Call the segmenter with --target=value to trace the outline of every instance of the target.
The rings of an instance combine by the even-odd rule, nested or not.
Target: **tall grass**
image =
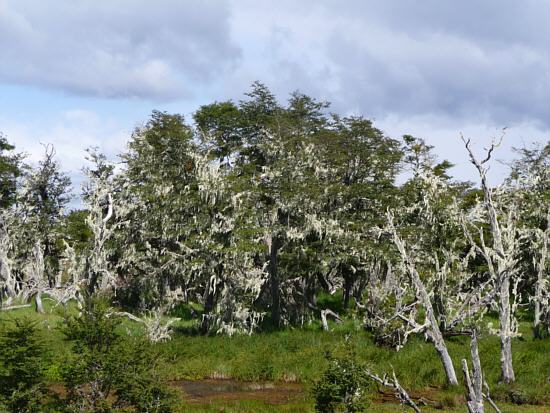
[[[348,337],[360,359],[365,361],[376,371],[380,373],[395,371],[402,385],[413,392],[432,395],[444,405],[451,406],[458,404],[463,389],[446,389],[444,372],[433,346],[420,337],[413,337],[401,351],[375,346],[369,334],[363,330],[358,320],[348,320],[343,324],[331,325],[332,331],[325,333],[317,322],[300,329],[288,329],[251,335],[223,336],[202,336],[191,334],[194,330],[192,321],[182,321],[172,340],[158,345],[167,361],[163,367],[163,375],[166,380],[216,378],[230,378],[249,381],[282,381],[303,383],[306,388],[319,377],[326,365],[325,352],[333,350]],[[521,327],[523,337],[513,341],[514,367],[516,371],[517,382],[511,386],[499,384],[500,366],[500,345],[497,337],[485,336],[480,340],[480,354],[484,373],[495,397],[502,402],[550,404],[550,340],[533,340],[529,323],[524,322]],[[57,327],[62,321],[63,309],[54,309],[47,303],[47,315],[36,314],[32,308],[22,309],[0,314],[0,330],[5,318],[26,316],[38,321],[50,352],[51,365],[47,376],[53,381],[58,380],[58,372],[69,349]],[[460,370],[460,359],[469,359],[469,339],[465,337],[454,337],[446,340],[458,374]],[[126,319],[121,327],[131,334],[138,334],[141,326]],[[298,404],[295,411],[305,411]],[[535,411],[544,411],[539,405]],[[220,411],[214,409],[196,411]],[[67,311],[76,311],[71,307]],[[234,411],[229,408],[223,411]]]

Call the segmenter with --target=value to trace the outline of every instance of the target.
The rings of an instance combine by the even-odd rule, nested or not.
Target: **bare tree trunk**
[[[467,392],[466,399],[467,397],[467,404],[469,413],[484,413],[484,406],[482,389],[483,381],[481,366],[478,350],[476,333],[475,330],[472,334],[471,343],[472,371],[472,375],[469,373],[467,360],[462,358],[462,369],[464,374],[465,384]]]
[[[341,323],[342,321],[338,314],[334,313],[333,311],[329,309],[324,309],[326,310],[321,310],[321,317],[323,328],[324,331],[328,331],[330,330],[328,324],[327,316],[330,316],[334,318],[334,319],[337,323]]]
[[[438,355],[442,362],[447,378],[448,383],[451,385],[458,385],[458,381],[452,360],[449,353],[443,336],[439,327],[439,323],[436,316],[428,293],[416,269],[408,265],[417,291],[417,296],[420,300],[426,312],[426,317],[430,324],[430,326],[427,332],[428,336],[433,343]]]
[[[426,319],[429,324],[426,334],[433,344],[442,362],[447,378],[449,385],[458,385],[458,381],[452,360],[448,351],[447,347],[440,329],[439,324],[432,305],[431,298],[418,272],[414,263],[409,256],[404,242],[398,235],[393,222],[393,216],[388,213],[388,220],[392,232],[394,243],[399,251],[404,264],[410,276],[415,288],[417,297],[426,312]]]
[[[45,314],[45,312],[42,301],[42,296],[41,298],[42,292],[40,291],[39,290],[36,294],[35,298],[36,306],[36,311],[41,314]]]
[[[463,138],[466,148],[469,153],[471,161],[478,171],[481,181],[481,185],[484,195],[484,204],[489,220],[492,237],[492,248],[487,247],[483,239],[483,235],[481,231],[482,251],[489,267],[489,271],[495,282],[499,295],[498,305],[499,309],[499,334],[501,342],[501,367],[502,381],[508,384],[515,382],[515,376],[512,363],[512,352],[511,341],[513,333],[512,326],[512,309],[510,301],[510,272],[513,268],[514,256],[513,248],[510,248],[510,239],[515,238],[508,233],[508,241],[505,247],[502,231],[491,190],[487,181],[487,168],[482,166],[491,159],[492,152],[499,144],[493,143],[487,151],[487,156],[482,162],[478,161],[470,147],[470,141]],[[514,231],[510,220],[506,228],[507,232]]]
[[[509,292],[510,286],[510,282],[509,277],[505,276],[500,285],[499,316],[501,347],[501,362],[502,380],[508,384],[515,382],[515,375],[512,362],[512,342],[511,313]]]
[[[549,250],[550,226],[550,207],[546,217],[547,225],[547,229],[539,234],[542,238],[542,247],[538,260],[534,257],[533,262],[537,275],[537,279],[535,285],[535,291],[534,300],[535,304],[534,313],[534,326],[535,337],[540,338],[542,335],[542,328],[549,328],[549,326],[542,322],[543,310],[541,302],[546,292],[545,289],[545,275],[546,263],[548,259]]]
[[[343,279],[344,277],[344,286],[343,303],[343,307],[346,311],[349,307],[349,304],[350,300],[351,292],[353,285],[353,279],[350,274],[345,273]]]
[[[206,294],[206,298],[200,327],[200,331],[203,335],[207,334],[210,328],[210,318],[214,305],[214,295],[209,286]]]
[[[344,282],[343,285],[343,307],[346,311],[349,307],[352,290],[354,286],[355,282],[355,273],[350,266],[344,263],[341,263],[340,266],[342,277]]]

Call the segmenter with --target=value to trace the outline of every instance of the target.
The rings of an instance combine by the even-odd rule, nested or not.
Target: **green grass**
[[[178,324],[176,333],[171,341],[157,346],[168,360],[163,367],[163,375],[167,380],[217,378],[229,378],[248,381],[298,382],[303,384],[306,396],[312,382],[318,379],[326,364],[325,352],[336,348],[349,336],[359,358],[368,362],[372,369],[380,373],[395,371],[402,385],[413,393],[429,395],[428,399],[451,412],[465,411],[462,401],[463,388],[446,389],[443,369],[432,345],[426,342],[420,337],[413,338],[401,351],[377,347],[373,344],[370,335],[363,331],[360,321],[350,319],[341,325],[332,325],[333,331],[324,333],[318,324],[313,324],[301,329],[288,329],[251,335],[223,336],[203,336],[184,334],[193,330],[193,321],[183,321]],[[513,340],[514,364],[517,381],[512,387],[498,384],[500,372],[499,355],[500,345],[497,337],[484,337],[480,342],[480,355],[485,375],[494,396],[501,404],[515,402],[550,405],[550,340],[533,340],[528,322],[524,322],[521,327],[524,338]],[[48,372],[49,379],[55,381],[59,379],[59,369],[68,353],[68,347],[57,327],[62,321],[62,309],[52,309],[50,303],[46,302],[47,315],[39,315],[31,307],[0,314],[0,327],[9,318],[27,316],[39,322],[50,352],[51,366]],[[267,412],[278,411],[307,412],[312,411],[312,401],[308,398],[280,406],[273,406],[257,401],[249,400],[218,402],[214,401],[205,405],[185,405],[185,412]],[[469,341],[467,337],[455,337],[447,341],[458,374],[461,378],[460,358],[469,358]],[[503,412],[550,412],[550,407],[508,405]],[[125,319],[121,328],[133,334],[138,334],[141,326]],[[376,412],[393,412],[401,411],[399,406],[387,404],[377,404]],[[76,311],[73,306],[67,311]]]
[[[189,404],[183,404],[180,411],[187,413],[258,413],[273,413],[277,412],[300,413],[314,413],[314,409],[311,402],[306,402],[290,403],[286,405],[278,406],[274,406],[259,402],[246,400],[235,402],[212,402],[201,406]],[[550,407],[542,406],[521,406],[506,404],[500,404],[499,407],[503,413],[550,413]],[[413,411],[396,404],[388,403],[372,405],[369,411],[380,413],[400,413]],[[464,405],[459,407],[447,408],[442,411],[452,413],[466,413],[467,409]],[[442,412],[440,408],[422,407],[422,413],[431,413]],[[490,407],[486,406],[486,411],[491,411]]]

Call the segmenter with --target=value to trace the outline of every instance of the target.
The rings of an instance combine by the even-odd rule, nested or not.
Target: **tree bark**
[[[344,284],[343,305],[343,307],[346,311],[349,307],[350,297],[354,282],[353,274],[349,270],[346,265],[342,265]]]
[[[36,307],[36,311],[41,314],[45,314],[45,311],[43,305],[41,296],[42,294],[42,292],[40,291],[36,293],[35,299]]]
[[[214,304],[214,295],[209,286],[208,289],[204,306],[204,309],[201,322],[200,329],[201,334],[206,335],[210,328],[210,313],[212,312]]]
[[[535,303],[534,314],[534,332],[536,338],[541,338],[543,328],[549,328],[550,326],[544,324],[542,320],[543,316],[542,300],[545,292],[544,283],[545,285],[545,274],[546,262],[548,258],[549,250],[550,226],[550,208],[549,208],[546,219],[547,223],[547,229],[542,234],[542,247],[538,260],[534,259],[533,263],[537,274],[537,280],[535,286],[535,292],[534,299]]]
[[[468,369],[468,365],[466,360],[462,358],[462,369],[464,374],[465,384],[467,392],[467,404],[469,413],[484,413],[483,391],[482,393],[483,380],[480,360],[479,357],[476,332],[474,331],[472,334],[471,342],[472,376]]]
[[[504,276],[500,284],[499,316],[501,347],[501,363],[502,381],[508,384],[515,382],[515,375],[512,362],[512,348],[511,313],[509,292],[510,286],[510,281],[508,276]]]
[[[278,254],[280,246],[280,243],[276,235],[271,234],[266,237],[266,241],[269,257],[268,269],[271,288],[271,318],[273,325],[277,328],[281,326],[281,313],[280,290],[280,280],[278,272]]]
[[[426,319],[430,323],[426,333],[428,337],[433,344],[442,362],[447,378],[449,385],[458,385],[458,381],[452,360],[449,353],[441,331],[439,325],[431,300],[430,296],[414,264],[409,256],[403,241],[397,234],[393,225],[393,220],[390,216],[390,220],[393,231],[394,242],[398,249],[416,290],[416,295],[426,313]]]
[[[487,181],[487,169],[482,165],[491,159],[492,152],[498,144],[493,143],[488,150],[486,159],[481,162],[477,160],[470,147],[470,141],[463,138],[466,148],[469,153],[471,162],[475,166],[479,173],[481,181],[481,185],[484,195],[484,204],[489,220],[492,237],[492,247],[496,257],[496,261],[482,239],[482,251],[489,267],[490,272],[495,281],[499,294],[499,299],[498,303],[499,311],[499,334],[501,342],[501,369],[502,381],[508,384],[515,382],[515,376],[512,363],[512,349],[511,345],[512,333],[512,310],[510,302],[510,270],[508,267],[513,260],[512,252],[510,252],[510,248],[505,249],[501,227],[499,223],[497,211],[493,199],[491,189]],[[495,260],[497,268],[495,269]]]

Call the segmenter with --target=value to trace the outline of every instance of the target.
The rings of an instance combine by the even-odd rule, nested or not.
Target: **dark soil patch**
[[[207,379],[198,381],[184,380],[169,383],[174,387],[181,390],[185,394],[184,398],[189,402],[194,403],[203,403],[212,400],[221,401],[256,400],[275,405],[285,404],[292,400],[306,396],[306,392],[302,385],[295,383],[268,383],[244,382],[228,379]]]

